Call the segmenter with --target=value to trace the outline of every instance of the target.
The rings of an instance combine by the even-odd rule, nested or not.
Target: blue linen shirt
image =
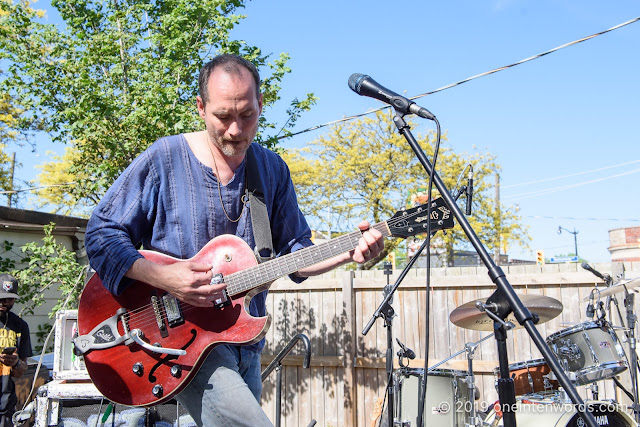
[[[93,212],[87,226],[85,244],[91,267],[95,269],[105,287],[115,295],[120,295],[132,281],[123,276],[136,260],[142,257],[137,248],[153,250],[181,259],[192,258],[211,239],[222,234],[233,234],[243,239],[251,248],[255,247],[250,218],[250,204],[243,212],[240,200],[245,191],[246,160],[242,162],[231,181],[218,192],[218,184],[212,169],[200,162],[193,153],[183,134],[159,139],[133,161],[106,193]],[[252,146],[264,192],[276,256],[283,255],[312,245],[310,229],[298,206],[296,196],[287,165],[277,154],[253,142]],[[265,316],[266,291],[253,297],[250,306],[250,313],[255,316]],[[238,223],[229,221],[222,210],[221,201],[230,218],[235,219],[242,215]],[[256,351],[260,351],[264,345],[264,339],[252,346]],[[301,282],[301,278],[291,275],[292,281]]]

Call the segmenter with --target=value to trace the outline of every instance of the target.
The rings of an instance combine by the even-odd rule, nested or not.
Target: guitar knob
[[[144,371],[144,367],[143,367],[142,363],[138,362],[134,364],[132,368],[133,373],[138,376],[142,376]]]
[[[154,385],[152,389],[152,394],[157,397],[161,397],[163,394],[163,389],[161,385]]]
[[[181,375],[182,369],[180,366],[176,365],[173,365],[170,371],[172,376],[176,378],[179,378]]]

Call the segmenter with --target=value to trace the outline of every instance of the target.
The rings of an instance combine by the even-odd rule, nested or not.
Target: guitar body
[[[167,293],[143,282],[135,282],[119,296],[112,295],[103,285],[98,275],[94,274],[81,294],[78,312],[79,337],[76,341],[76,346],[82,349],[84,336],[100,339],[112,340],[113,325],[117,325],[119,335],[126,336],[125,323],[129,331],[136,329],[142,331],[142,340],[147,343],[165,348],[186,350],[186,354],[178,356],[149,351],[131,340],[103,349],[92,349],[84,354],[84,360],[89,374],[97,389],[108,399],[116,403],[133,406],[155,405],[169,400],[189,384],[212,349],[217,345],[225,343],[240,345],[258,342],[266,333],[271,321],[270,316],[256,318],[249,315],[249,306],[252,296],[269,288],[269,283],[246,292],[229,298],[230,304],[223,307],[200,308],[179,302],[181,315],[172,324],[167,320],[166,307],[152,303],[154,299],[161,301]],[[235,236],[223,235],[213,239],[191,260],[213,263],[213,272],[224,276],[255,266],[257,262],[253,252],[243,240]],[[159,264],[171,264],[185,261],[151,251],[140,251],[146,259]],[[117,317],[126,319],[110,325],[104,323],[122,309],[126,310],[124,315]],[[158,320],[165,323],[163,327],[159,326]]]

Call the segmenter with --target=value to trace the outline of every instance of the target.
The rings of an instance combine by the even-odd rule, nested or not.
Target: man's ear
[[[198,111],[199,114],[202,119],[205,119],[205,108],[204,103],[200,95],[196,96],[196,100]]]

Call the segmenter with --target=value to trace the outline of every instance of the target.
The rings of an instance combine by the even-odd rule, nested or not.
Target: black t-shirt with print
[[[19,358],[22,359],[32,356],[32,350],[29,332],[29,328],[26,322],[14,313],[8,311],[8,320],[0,317],[0,349],[7,347],[17,347]],[[10,414],[14,412],[17,399],[14,382],[11,377],[9,369],[2,369],[0,377],[1,381],[0,415]]]

